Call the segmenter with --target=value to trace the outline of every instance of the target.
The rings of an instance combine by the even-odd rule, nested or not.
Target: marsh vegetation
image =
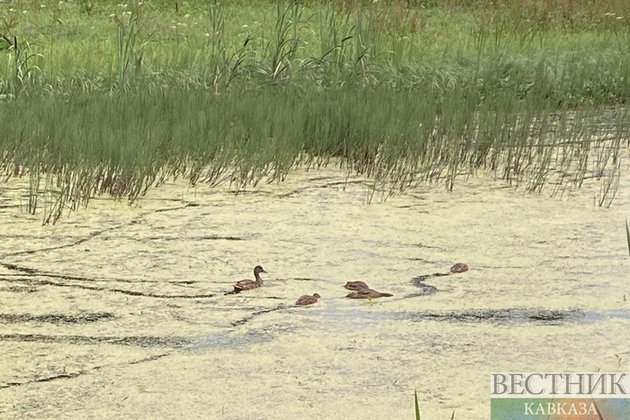
[[[630,4],[627,0],[263,1],[36,1],[0,2],[0,326],[0,415],[47,418],[179,416],[199,412],[210,417],[340,418],[404,418],[410,416],[412,393],[416,415],[426,419],[481,418],[487,415],[489,371],[625,371],[630,314],[626,297],[630,231],[627,216],[630,67]],[[227,293],[243,272],[260,263],[270,270],[264,286],[240,294]],[[385,299],[348,300],[342,284],[359,279],[393,295]],[[32,220],[55,223],[61,216],[88,204],[92,208],[44,230]],[[296,297],[313,292],[322,299],[306,308],[293,308]],[[574,196],[568,203],[539,198],[521,191]],[[446,270],[459,260],[472,264],[465,274],[449,275]],[[142,206],[130,208],[119,202],[141,198]],[[387,202],[370,206],[357,204],[392,197]],[[15,214],[19,206],[37,217]]]
[[[40,2],[18,1],[0,5],[0,95],[0,172],[5,178],[28,177],[30,188],[25,204],[31,214],[42,209],[44,223],[55,222],[65,210],[74,210],[99,194],[134,200],[167,178],[183,177],[193,184],[229,182],[235,191],[258,183],[282,180],[296,166],[338,165],[371,177],[374,191],[392,195],[420,182],[440,182],[451,190],[458,176],[486,170],[529,191],[540,191],[549,184],[553,193],[580,186],[585,176],[602,179],[596,205],[610,206],[624,161],[629,125],[625,104],[630,94],[630,6],[624,1],[445,1],[377,1],[260,2],[150,1],[110,2],[68,1]]]

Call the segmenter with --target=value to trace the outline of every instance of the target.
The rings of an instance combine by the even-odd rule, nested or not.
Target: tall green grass
[[[606,170],[618,170],[614,154],[592,155],[598,150],[619,147],[617,139],[625,137],[625,128],[613,127],[608,130],[613,139],[601,137],[601,129],[594,124],[596,114],[568,112],[557,113],[536,103],[523,102],[515,109],[510,97],[501,97],[490,103],[462,102],[463,98],[474,98],[474,93],[466,90],[444,98],[427,91],[420,101],[416,91],[393,91],[383,88],[328,90],[268,86],[259,90],[224,96],[186,89],[170,89],[167,93],[150,91],[111,95],[75,93],[71,97],[37,96],[37,106],[33,106],[33,96],[18,96],[0,113],[0,124],[5,128],[0,134],[0,170],[7,177],[22,175],[36,176],[38,183],[32,182],[34,194],[59,190],[68,200],[60,208],[87,203],[90,197],[104,193],[133,200],[164,177],[184,177],[195,183],[229,182],[237,189],[260,182],[283,179],[295,165],[318,166],[335,163],[373,178],[387,194],[393,194],[422,182],[443,182],[452,189],[458,175],[493,170],[497,176],[532,191],[538,191],[552,180],[560,190],[562,186],[578,186],[586,175],[606,179]],[[602,194],[610,194],[609,188],[602,188]]]
[[[109,91],[113,88],[162,89],[175,86],[196,89],[212,87],[220,93],[232,84],[257,86],[273,83],[290,82],[296,85],[315,85],[323,88],[383,86],[399,89],[417,89],[429,84],[447,93],[456,86],[474,87],[486,100],[492,100],[496,92],[508,92],[520,98],[531,96],[572,107],[596,103],[613,104],[625,101],[630,91],[629,73],[630,7],[611,0],[583,6],[588,12],[560,1],[553,7],[536,0],[520,6],[512,1],[492,8],[482,1],[478,7],[455,6],[461,2],[449,1],[442,7],[426,7],[427,1],[410,8],[402,1],[368,2],[258,2],[246,7],[226,1],[182,3],[176,12],[172,2],[97,2],[87,14],[84,4],[27,2],[0,6],[1,35],[29,46],[31,54],[29,88],[61,95],[76,87],[86,91]],[[13,60],[0,60],[0,74],[14,75],[16,56],[24,48],[13,50]]]
[[[412,2],[329,2],[284,2],[237,6],[230,3],[214,3],[130,2],[127,6],[106,2],[0,5],[5,43],[0,62],[0,126],[0,172],[7,178],[28,176],[30,187],[29,211],[44,210],[44,222],[55,222],[64,211],[76,209],[100,193],[133,200],[167,177],[184,177],[192,183],[230,183],[237,190],[249,185],[284,179],[292,167],[337,164],[375,179],[375,187],[388,196],[422,182],[442,182],[451,190],[458,176],[485,170],[534,192],[551,183],[557,191],[580,185],[585,177],[601,178],[601,190],[595,204],[608,206],[615,194],[623,148],[628,138],[627,111],[622,106],[611,113],[608,107],[624,103],[630,93],[630,23],[610,15],[596,17],[577,14],[572,27],[564,27],[568,18],[549,9],[547,15],[506,3],[500,7],[475,9],[453,1],[442,7]]]

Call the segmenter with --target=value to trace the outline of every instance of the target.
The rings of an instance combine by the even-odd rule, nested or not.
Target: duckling
[[[314,295],[304,295],[298,298],[295,304],[297,306],[304,306],[316,303],[321,296],[317,293],[312,294]]]
[[[349,290],[354,290],[369,289],[369,287],[365,282],[361,281],[350,281],[352,282],[347,282],[343,287]]]
[[[251,280],[247,279],[245,280],[241,280],[237,282],[233,285],[234,289],[233,293],[237,293],[242,291],[247,290],[253,289],[262,286],[263,282],[262,278],[260,277],[260,273],[267,273],[262,266],[258,265],[254,268],[254,275],[256,280]]]
[[[379,292],[368,288],[364,288],[350,293],[345,297],[355,299],[367,299],[383,297],[390,297],[394,295],[387,293]]]
[[[462,273],[468,271],[469,269],[468,265],[464,263],[455,263],[450,269],[450,273]]]

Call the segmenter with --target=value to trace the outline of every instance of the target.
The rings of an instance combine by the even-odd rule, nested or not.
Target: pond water
[[[592,205],[600,186],[594,179],[559,199],[543,194],[528,194],[486,176],[460,180],[452,193],[432,184],[380,202],[377,195],[369,205],[367,183],[340,170],[326,169],[314,171],[295,170],[283,183],[266,184],[234,196],[227,188],[189,187],[180,182],[166,182],[132,206],[104,198],[50,226],[41,227],[41,218],[23,212],[25,185],[12,181],[0,187],[0,418],[137,418],[320,419],[343,418],[380,419],[413,418],[414,389],[418,392],[423,419],[471,419],[488,418],[490,372],[630,371],[630,262],[625,235],[625,218],[630,216],[630,170],[623,171],[614,205],[607,209]],[[342,285],[358,279],[394,297],[369,300],[349,300]],[[266,268],[263,288],[226,296],[235,281],[251,277],[256,263]],[[298,296],[317,292],[322,296],[317,305],[292,307]],[[442,276],[456,261],[469,264],[469,272]]]

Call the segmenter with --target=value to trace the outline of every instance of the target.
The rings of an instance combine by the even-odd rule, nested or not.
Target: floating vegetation
[[[34,287],[24,286],[6,286],[8,287],[4,287],[0,288],[1,293],[2,292],[17,293],[32,293],[37,292],[38,289]]]
[[[56,335],[34,334],[0,334],[0,341],[29,342],[52,343],[72,344],[81,345],[107,344],[144,347],[158,347],[181,348],[191,343],[190,339],[183,337],[134,336],[94,336],[72,335]]]
[[[405,318],[418,321],[423,320],[451,321],[458,322],[469,322],[476,323],[480,322],[507,323],[540,322],[551,324],[556,324],[560,322],[572,322],[584,320],[587,315],[584,311],[575,309],[567,310],[553,310],[520,308],[510,308],[506,309],[474,309],[461,311],[443,312],[416,312],[412,314],[404,314]]]
[[[32,322],[43,323],[66,324],[79,324],[96,322],[96,321],[113,319],[114,317],[113,313],[103,312],[96,312],[94,313],[80,313],[75,315],[67,314],[61,314],[55,313],[39,315],[27,314],[0,314],[0,323],[21,323]]]

